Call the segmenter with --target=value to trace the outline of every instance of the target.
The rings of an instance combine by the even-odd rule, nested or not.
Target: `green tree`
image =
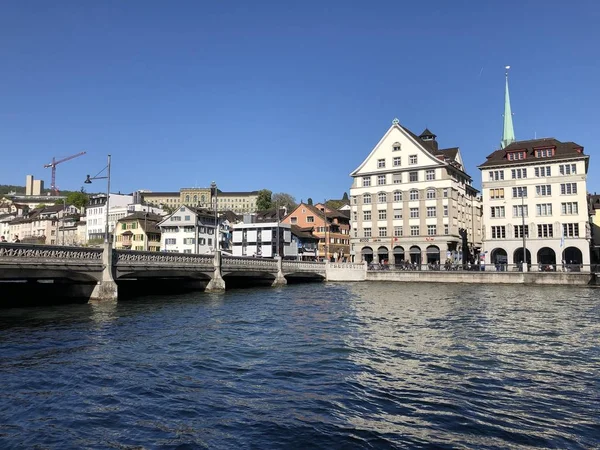
[[[272,201],[271,199],[272,204],[276,204],[280,207],[285,207],[289,213],[290,212],[297,207],[297,204],[294,197],[292,195],[285,193],[277,193],[272,195]]]
[[[257,211],[264,211],[270,209],[272,206],[272,201],[271,199],[272,191],[267,189],[263,189],[258,192],[256,207]]]
[[[73,205],[79,208],[85,207],[89,203],[89,199],[88,195],[84,192],[80,191],[81,192],[72,192],[67,195],[66,200],[66,205]],[[62,201],[57,202],[62,204]]]
[[[310,206],[313,206],[313,200],[312,198],[308,198],[307,200],[307,204]]]
[[[344,192],[343,196],[343,200],[347,201],[349,200],[348,193],[346,192]]]

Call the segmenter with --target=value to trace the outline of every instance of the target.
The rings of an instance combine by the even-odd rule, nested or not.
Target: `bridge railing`
[[[103,248],[97,248],[75,247],[48,245],[13,243],[0,243],[0,263],[2,260],[14,262],[16,260],[25,261],[45,262],[78,263],[101,263]]]
[[[148,265],[148,263],[159,265],[171,264],[182,265],[190,265],[213,266],[214,255],[207,255],[180,253],[154,252],[125,250],[115,250],[116,257],[115,261],[117,265]]]
[[[229,268],[258,268],[268,270],[272,270],[277,271],[277,261],[273,259],[261,258],[250,257],[234,256],[222,256],[222,267]]]
[[[326,268],[326,264],[322,262],[308,261],[302,261],[282,260],[282,267],[284,271],[300,271],[321,272],[325,272]]]

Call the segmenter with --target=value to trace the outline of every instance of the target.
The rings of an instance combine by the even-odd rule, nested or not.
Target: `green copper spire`
[[[512,116],[509,93],[508,80],[508,71],[510,68],[510,66],[506,66],[505,79],[506,77],[505,92],[504,121],[502,141],[501,142],[501,148],[504,148],[516,141],[514,132]]]

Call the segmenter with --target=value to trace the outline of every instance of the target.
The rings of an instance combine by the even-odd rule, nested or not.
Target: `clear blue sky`
[[[129,192],[139,189],[158,191],[209,185],[212,179],[225,191],[268,189],[292,194],[296,200],[338,198],[351,186],[348,174],[360,164],[396,117],[416,133],[429,126],[442,146],[459,146],[476,187],[481,186],[478,166],[499,144],[502,128],[504,65],[511,64],[511,94],[517,140],[548,136],[580,143],[591,156],[588,190],[600,192],[599,164],[600,2],[594,1],[418,1],[351,2],[347,1],[140,1],[5,1],[0,3],[0,184],[24,184],[25,174],[32,174],[50,184],[50,170],[42,168],[53,156],[62,157],[85,150],[87,154],[57,167],[57,185],[62,189],[80,189],[87,173],[94,175],[106,164],[106,154],[113,154],[113,191]],[[90,189],[101,192],[105,186],[101,180]]]

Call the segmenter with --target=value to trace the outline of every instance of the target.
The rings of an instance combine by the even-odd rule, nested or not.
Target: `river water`
[[[227,291],[223,294],[200,293],[138,298],[113,304],[70,305],[0,310],[0,448],[224,448],[490,448],[588,448],[600,446],[600,290],[588,288],[375,283],[329,283]]]

